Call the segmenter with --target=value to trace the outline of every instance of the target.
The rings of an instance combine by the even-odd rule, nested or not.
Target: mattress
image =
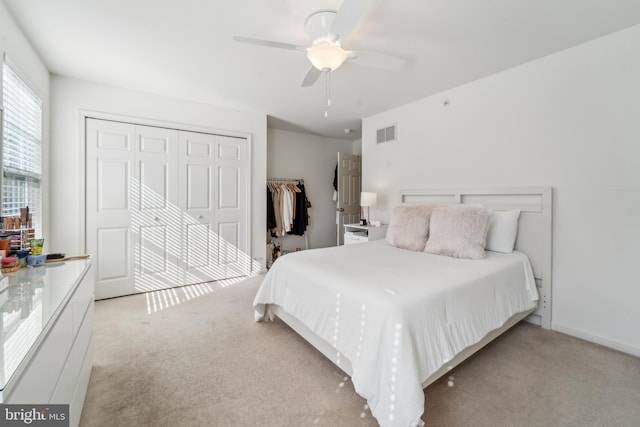
[[[485,260],[465,260],[400,249],[390,246],[382,239],[373,242],[296,252],[279,258],[268,272],[254,299],[255,321],[269,320],[268,305],[274,304],[298,320],[350,361],[352,369],[352,381],[356,392],[367,400],[372,413],[381,426],[409,426],[422,425],[421,417],[424,407],[423,381],[467,347],[478,342],[489,332],[501,326],[514,314],[530,310],[535,307],[538,296],[530,263],[526,255],[518,252],[507,254],[488,252]]]

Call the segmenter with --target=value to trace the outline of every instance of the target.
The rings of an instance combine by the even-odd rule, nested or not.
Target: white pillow
[[[518,230],[518,221],[521,210],[519,209],[504,211],[493,211],[490,216],[486,244],[486,250],[504,253],[509,253],[513,252]]]
[[[480,259],[485,257],[485,245],[490,211],[480,207],[470,207],[466,206],[452,206],[434,209],[431,215],[429,237],[425,247],[424,252],[452,257],[474,259]]]
[[[390,244],[399,248],[415,251],[423,251],[428,237],[431,211],[437,205],[400,205],[395,207],[392,213],[390,223],[387,230],[386,241]]]

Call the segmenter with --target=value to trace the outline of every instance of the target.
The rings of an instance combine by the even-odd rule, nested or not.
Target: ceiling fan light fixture
[[[342,65],[342,63],[346,60],[348,55],[346,51],[342,49],[339,45],[326,43],[320,43],[307,49],[307,57],[315,68],[322,71],[326,69],[333,71]]]

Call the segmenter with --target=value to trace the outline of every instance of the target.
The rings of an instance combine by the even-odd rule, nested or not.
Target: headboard
[[[494,210],[500,210],[521,209],[518,227],[518,232],[515,249],[527,254],[532,264],[539,295],[538,309],[527,319],[549,330],[551,323],[551,275],[552,253],[552,187],[542,188],[500,188],[478,189],[413,189],[400,191],[400,204],[421,204],[428,203],[451,204],[475,204]]]

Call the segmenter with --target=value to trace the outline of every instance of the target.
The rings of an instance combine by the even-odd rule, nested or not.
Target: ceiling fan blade
[[[364,16],[372,0],[344,0],[342,5],[336,15],[329,33],[329,36],[332,42],[340,41],[347,37]]]
[[[308,87],[313,86],[313,85],[317,80],[321,73],[322,72],[313,66],[312,66],[307,73],[301,85],[303,87]]]
[[[308,48],[291,44],[252,38],[240,36],[234,36],[233,39],[238,42],[246,43],[251,44],[262,46],[282,49],[304,51],[305,53]]]
[[[404,59],[391,55],[368,51],[350,51],[348,54],[348,60],[353,63],[366,66],[377,68],[393,70],[397,70],[401,69],[405,66],[406,62]]]

